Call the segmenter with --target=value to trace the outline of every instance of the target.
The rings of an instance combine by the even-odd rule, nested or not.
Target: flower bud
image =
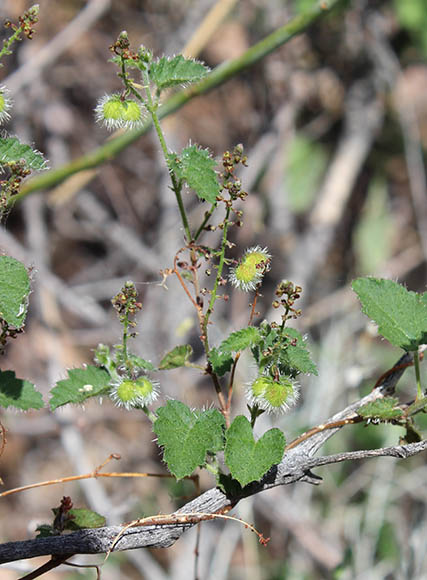
[[[150,404],[157,398],[159,385],[153,381],[144,376],[135,380],[125,379],[115,385],[110,395],[110,396],[117,406],[122,406],[129,410],[133,408],[139,408]]]
[[[95,111],[96,121],[104,125],[110,130],[122,128],[130,129],[134,129],[142,125],[144,120],[144,115],[141,106],[134,99],[124,99],[117,93],[112,95],[106,95],[99,101]]]
[[[297,384],[289,378],[281,377],[278,381],[269,376],[260,376],[247,386],[246,393],[246,397],[251,405],[256,404],[259,408],[271,413],[285,413],[292,406],[296,403],[299,393]]]
[[[266,248],[263,249],[258,246],[247,249],[240,262],[236,267],[232,269],[229,275],[229,280],[233,286],[244,291],[248,291],[255,290],[257,286],[262,280],[263,276],[270,266],[271,257]]]

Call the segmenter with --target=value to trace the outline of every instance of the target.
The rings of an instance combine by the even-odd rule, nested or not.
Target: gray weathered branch
[[[280,485],[285,485],[299,481],[319,484],[322,479],[311,472],[313,468],[345,461],[384,456],[406,459],[427,449],[427,440],[414,443],[371,450],[363,450],[320,457],[313,457],[326,440],[336,433],[341,427],[321,430],[286,452],[282,462],[271,469],[259,482],[255,482],[245,487],[240,495],[228,496],[218,488],[212,488],[188,503],[175,513],[181,515],[188,513],[220,513],[235,505],[242,499]],[[0,544],[0,563],[4,563],[44,555],[98,554],[108,552],[123,528],[118,525],[96,529],[84,530],[60,536]],[[139,526],[127,529],[114,546],[114,550],[120,551],[146,547],[170,547],[193,523],[178,523]],[[393,394],[396,384],[405,370],[401,367],[387,376],[383,383],[366,396],[333,416],[325,424],[332,423],[356,416],[357,408],[369,402]],[[405,354],[396,365],[404,365],[412,360],[412,354]]]

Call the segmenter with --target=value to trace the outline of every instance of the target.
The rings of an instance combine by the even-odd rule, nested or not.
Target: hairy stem
[[[151,93],[148,74],[145,70],[142,72],[145,86],[146,98],[146,106],[150,114],[158,137],[165,160],[167,166],[169,171],[172,183],[172,188],[176,198],[187,241],[190,242],[192,238],[190,229],[182,198],[181,191],[182,187],[173,170],[171,169],[168,156],[169,156],[169,152],[160,124],[156,106],[154,105]]]

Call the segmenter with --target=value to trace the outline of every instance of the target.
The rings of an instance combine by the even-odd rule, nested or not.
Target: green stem
[[[0,61],[3,56],[12,54],[10,48],[15,41],[19,41],[21,33],[23,32],[22,27],[19,27],[9,38],[4,40],[2,49],[0,51]]]
[[[421,385],[421,377],[420,370],[419,355],[418,351],[416,351],[413,356],[416,379],[417,391],[416,401],[422,398],[423,398],[423,391]]]
[[[150,421],[153,423],[155,422],[157,418],[156,414],[149,410],[147,406],[143,406],[145,407],[142,407],[142,411],[146,414]]]
[[[128,311],[125,318],[123,322],[123,337],[122,341],[123,351],[123,360],[127,362],[128,358],[127,344],[128,338],[128,328],[129,324],[128,317]]]
[[[217,206],[215,205],[217,204],[213,204],[209,211],[206,212],[203,220],[201,224],[197,230],[194,236],[194,241],[196,242],[198,238],[203,231],[214,211]]]
[[[229,223],[229,219],[231,208],[227,206],[224,222],[223,233],[221,245],[220,260],[218,266],[217,273],[208,308],[204,317],[204,321],[202,331],[204,337],[204,344],[206,355],[209,351],[208,335],[207,330],[210,316],[212,313],[214,304],[217,298],[217,291],[222,275],[225,259],[225,253],[227,245],[227,235]]]
[[[230,79],[261,60],[276,49],[304,31],[320,17],[331,12],[343,0],[330,0],[326,2],[316,2],[314,6],[304,14],[296,16],[286,24],[249,49],[241,56],[233,60],[227,61],[215,69],[201,81],[190,87],[177,93],[167,100],[157,113],[159,120],[178,110],[195,97],[202,95],[223,84]],[[68,164],[35,177],[27,181],[23,186],[20,193],[14,197],[14,201],[21,199],[30,193],[55,186],[70,176],[81,171],[95,168],[104,162],[109,161],[148,131],[152,124],[148,121],[140,128],[117,136],[109,140],[102,146]]]
[[[211,464],[211,463],[206,462],[205,465],[206,470],[213,474],[216,477],[218,475],[219,471],[219,467],[217,463],[216,462]]]
[[[169,170],[172,183],[172,188],[175,194],[185,233],[188,243],[192,240],[191,233],[184,206],[181,193],[182,186],[176,176],[175,172],[171,169],[169,161],[169,151],[162,131],[157,113],[157,109],[153,102],[150,87],[150,83],[148,73],[144,70],[142,74],[146,91],[146,106],[150,114],[159,140],[168,170]]]

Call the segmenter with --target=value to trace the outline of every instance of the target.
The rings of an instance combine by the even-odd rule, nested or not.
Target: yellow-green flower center
[[[146,377],[142,377],[134,381],[130,380],[125,380],[118,386],[117,391],[117,396],[119,400],[123,403],[127,403],[132,401],[139,397],[140,398],[144,398],[150,396],[153,390],[153,384]]]
[[[117,121],[118,120],[133,122],[141,119],[141,110],[135,101],[129,100],[122,101],[116,98],[107,101],[103,106],[103,110],[104,118]]]
[[[126,121],[137,121],[141,119],[141,110],[138,105],[135,101],[125,101],[122,103],[123,107],[123,116],[122,118]]]
[[[273,380],[267,377],[259,377],[252,383],[251,388],[252,394],[254,397],[258,397],[262,396],[267,389],[271,384]]]
[[[244,263],[248,265],[257,266],[263,262],[266,262],[267,258],[265,254],[261,252],[253,252],[246,255],[243,262]]]
[[[287,402],[289,398],[293,395],[293,386],[291,382],[283,378],[280,382],[276,382],[272,381],[266,388],[264,393],[264,397],[273,408],[279,408]]]
[[[256,264],[250,264],[245,261],[236,267],[235,272],[235,276],[237,280],[244,283],[248,283],[252,281],[256,277],[257,273]]]

